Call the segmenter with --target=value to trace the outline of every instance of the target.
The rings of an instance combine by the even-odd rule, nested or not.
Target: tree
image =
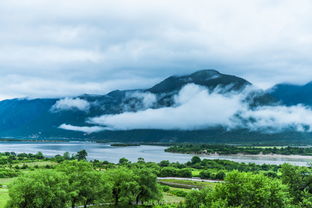
[[[124,165],[130,164],[130,161],[127,159],[123,157],[124,158],[120,158],[119,163],[119,164]]]
[[[186,204],[188,208],[196,208],[205,207],[209,208],[218,207],[226,207],[257,208],[284,208],[290,206],[290,197],[286,186],[282,184],[279,180],[266,177],[266,176],[259,174],[244,173],[236,171],[234,171],[226,175],[224,183],[220,183],[216,185],[215,189],[204,189],[200,191],[191,193],[191,195],[186,198]]]
[[[201,161],[200,157],[196,156],[193,156],[191,160],[191,163],[194,164],[200,163]]]
[[[306,167],[298,167],[288,164],[283,164],[281,169],[282,175],[281,179],[284,184],[288,185],[290,192],[293,197],[294,204],[295,203],[299,203],[303,200],[307,198],[307,194],[311,195],[312,193],[312,182],[311,169]]]
[[[76,158],[76,159],[81,160],[86,160],[88,155],[88,154],[86,150],[82,150],[78,152],[77,151]]]
[[[142,169],[136,169],[134,172],[135,175],[135,179],[139,187],[135,190],[137,191],[135,199],[137,205],[140,201],[143,205],[146,201],[154,200],[158,200],[162,197],[161,192],[159,187],[157,183],[157,177],[153,172],[152,170],[146,168]]]
[[[57,167],[57,170],[64,173],[68,177],[68,181],[69,187],[68,192],[70,196],[71,206],[75,207],[77,203],[82,203],[86,208],[88,204],[91,204],[100,199],[104,199],[108,198],[111,191],[111,187],[108,179],[104,177],[102,172],[94,170],[90,162],[73,160],[71,161],[66,161]]]
[[[144,158],[140,157],[139,157],[137,162],[140,163],[144,163],[145,162]]]
[[[177,176],[182,177],[191,178],[192,176],[192,170],[188,168],[184,168],[182,169],[178,169],[177,172]]]
[[[107,170],[107,175],[112,184],[112,195],[114,202],[115,206],[119,205],[121,203],[119,202],[131,204],[131,202],[135,200],[135,193],[137,193],[139,189],[139,185],[135,179],[135,176],[133,172],[129,169],[122,167],[121,168],[111,169]]]
[[[179,170],[173,167],[165,167],[160,170],[160,174],[158,174],[162,177],[173,177],[177,176],[177,171]]]
[[[168,167],[170,164],[169,160],[162,160],[159,164],[160,167]]]
[[[29,174],[18,177],[10,188],[9,190],[10,200],[8,203],[8,207],[15,208],[54,208],[65,207],[68,200],[68,196],[67,191],[68,185],[66,175],[60,173],[53,170],[40,170]]]
[[[65,152],[63,155],[64,160],[70,160],[71,158],[70,153],[69,152]]]
[[[38,159],[43,159],[44,157],[43,153],[41,152],[39,152],[34,156]]]
[[[283,185],[279,180],[269,178],[263,175],[258,174],[246,173],[242,173],[237,171],[233,171],[227,175],[223,184],[216,186],[215,193],[215,198],[218,199],[225,200],[229,206],[238,206],[254,208],[281,208],[286,207],[289,203],[289,199],[290,197],[287,191],[287,186]]]

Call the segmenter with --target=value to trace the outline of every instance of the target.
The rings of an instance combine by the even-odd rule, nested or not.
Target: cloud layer
[[[260,86],[267,87],[278,82],[305,82],[312,77],[311,64],[312,43],[311,30],[311,16],[312,2],[308,0],[289,0],[279,1],[257,0],[252,1],[244,0],[231,1],[227,0],[211,1],[200,0],[195,3],[190,1],[178,0],[167,1],[163,0],[152,1],[138,0],[129,1],[117,0],[113,1],[99,0],[62,0],[27,0],[23,1],[9,0],[0,2],[0,81],[2,85],[0,92],[0,99],[16,97],[52,97],[77,95],[83,93],[105,93],[113,89],[138,88],[147,87],[172,74],[183,74],[206,68],[214,68],[226,73],[241,76]]]
[[[64,98],[59,100],[52,106],[51,111],[54,112],[62,111],[73,110],[88,111],[90,107],[90,103],[85,100],[78,98]]]
[[[68,124],[61,124],[59,128],[67,130],[76,131],[78,131],[83,132],[87,134],[99,132],[104,130],[105,129],[104,127],[96,126],[90,126],[92,127],[86,126],[75,126]]]
[[[167,107],[156,109],[148,109],[135,112],[126,112],[115,115],[104,115],[89,119],[88,122],[94,125],[103,126],[103,130],[120,130],[143,129],[157,129],[174,130],[172,129],[187,130],[205,129],[211,127],[222,126],[228,129],[246,128],[252,131],[264,131],[268,133],[282,131],[280,130],[291,129],[298,131],[312,131],[312,109],[300,105],[291,107],[281,106],[267,106],[251,109],[244,101],[246,96],[251,90],[247,88],[244,93],[226,94],[219,94],[218,91],[210,93],[205,88],[192,84],[184,86],[175,98],[175,105],[171,107]]]

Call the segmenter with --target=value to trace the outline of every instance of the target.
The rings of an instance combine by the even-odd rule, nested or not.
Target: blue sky
[[[262,88],[267,88],[276,83],[283,82],[304,83],[312,80],[311,60],[312,48],[312,2],[308,0],[253,0],[220,0],[216,1],[198,0],[193,1],[175,0],[130,0],[116,0],[112,1],[100,0],[8,0],[0,2],[0,99],[19,97],[53,97],[77,95],[83,93],[106,93],[111,90],[148,87],[170,75],[190,73],[199,69],[216,69],[221,72],[241,76]]]

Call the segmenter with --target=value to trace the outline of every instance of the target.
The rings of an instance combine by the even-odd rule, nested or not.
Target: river
[[[140,156],[146,160],[144,161],[159,162],[163,160],[168,160],[172,162],[177,162],[184,163],[190,160],[195,155],[188,154],[168,153],[163,150],[167,147],[161,146],[142,145],[140,146],[112,147],[108,144],[91,142],[69,141],[71,142],[31,142],[13,141],[3,142],[0,142],[0,152],[33,153],[41,152],[47,156],[52,156],[66,152],[73,154],[83,149],[85,149],[88,153],[88,159],[93,160],[93,159],[104,160],[115,163],[119,161],[120,158],[124,157],[133,162],[136,161]],[[277,156],[245,155],[205,155],[198,155],[202,158],[213,159],[224,159],[239,162],[262,164],[277,164],[288,163],[301,166],[305,166],[312,162],[312,157],[300,156]]]

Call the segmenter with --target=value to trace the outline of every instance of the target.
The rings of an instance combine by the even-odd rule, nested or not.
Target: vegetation
[[[280,208],[287,207],[291,205],[290,200],[290,195],[287,189],[287,186],[282,184],[280,180],[274,179],[270,179],[267,177],[260,174],[242,173],[237,171],[233,171],[226,176],[224,183],[220,183],[216,185],[214,189],[209,188],[203,189],[199,191],[194,191],[189,194],[186,199],[185,207],[212,207],[227,207],[262,208]]]
[[[227,145],[215,144],[217,145],[207,144],[180,144],[169,147],[164,151],[168,152],[178,153],[199,154],[219,154],[223,155],[234,154],[249,154],[253,155],[260,154],[271,154],[292,155],[303,155],[312,156],[312,147],[293,147],[289,146],[285,147],[267,147],[247,146]]]
[[[123,157],[117,164],[97,160],[86,161],[87,152],[82,150],[73,155],[67,153],[48,158],[40,154],[26,154],[2,153],[0,157],[1,164],[0,169],[0,207],[15,208],[34,208],[93,207],[128,207],[181,208],[272,208],[307,208],[312,207],[312,167],[298,167],[287,164],[281,165],[262,165],[239,163],[231,161],[202,159],[196,156],[186,163],[163,161],[159,163],[147,162],[142,158],[138,158],[138,162],[132,162]],[[214,183],[188,179],[195,176],[206,179],[218,180]],[[177,178],[165,178],[167,177],[179,177]]]

